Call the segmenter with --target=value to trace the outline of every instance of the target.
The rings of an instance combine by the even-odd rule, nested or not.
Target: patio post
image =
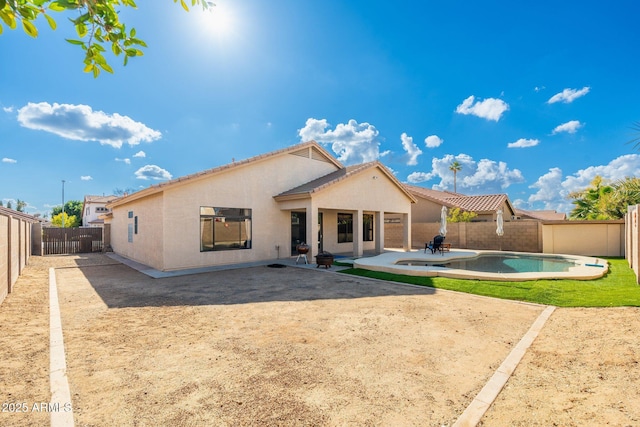
[[[363,209],[358,209],[355,213],[353,223],[353,257],[361,257],[363,254]]]
[[[384,241],[385,237],[384,232],[384,211],[378,211],[375,215],[374,240],[375,238],[375,250],[378,255],[384,252]]]
[[[403,235],[403,250],[407,252],[411,250],[411,212],[403,214],[402,213]]]

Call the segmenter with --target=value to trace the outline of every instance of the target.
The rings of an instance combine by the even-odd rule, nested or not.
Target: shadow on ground
[[[58,280],[73,280],[73,270],[79,270],[107,306],[113,308],[160,306],[224,305],[282,301],[299,301],[362,298],[398,295],[427,295],[435,293],[434,288],[424,288],[343,275],[325,271],[292,267],[280,268],[271,268],[264,266],[218,271],[170,278],[154,279],[122,264],[108,263],[90,263],[82,259],[76,269],[57,269]]]

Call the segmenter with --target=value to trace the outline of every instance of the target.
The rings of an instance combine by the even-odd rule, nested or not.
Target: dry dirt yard
[[[0,404],[0,426],[48,425],[50,413],[34,410],[39,402],[49,402],[49,320],[48,269],[53,266],[56,272],[72,402],[76,426],[451,426],[546,307],[357,278],[318,270],[258,267],[154,280],[103,255],[57,257],[33,257],[12,292],[0,307]],[[639,308],[616,309],[556,309],[497,399],[480,423],[485,426],[529,426],[640,425]],[[16,404],[29,409],[16,413]]]

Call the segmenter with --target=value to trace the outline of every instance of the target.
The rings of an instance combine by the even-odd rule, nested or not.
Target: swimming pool
[[[600,258],[572,255],[540,254],[499,251],[454,250],[441,254],[429,254],[422,251],[400,252],[388,252],[369,258],[361,258],[354,261],[354,267],[399,274],[418,276],[436,276],[467,279],[518,281],[545,279],[570,279],[589,280],[601,277],[608,272],[608,263]]]
[[[495,254],[484,254],[473,258],[458,260],[453,260],[445,262],[431,261],[402,260],[397,262],[396,265],[404,265],[428,267],[441,267],[453,269],[499,273],[553,272],[566,272],[571,268],[579,265],[576,260],[559,257],[533,255]]]

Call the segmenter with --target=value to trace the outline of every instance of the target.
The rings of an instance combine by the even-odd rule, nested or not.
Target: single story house
[[[436,222],[440,221],[442,205],[449,209],[458,208],[464,211],[473,212],[477,214],[473,221],[479,221],[490,222],[496,220],[498,210],[502,210],[504,220],[516,219],[516,210],[512,205],[506,194],[498,194],[467,196],[459,193],[435,190],[417,186],[405,184],[405,188],[418,200],[412,207],[412,219],[414,223],[421,223]]]
[[[304,242],[310,246],[309,263],[321,251],[362,255],[364,251],[382,252],[384,248],[384,217],[389,213],[399,217],[403,226],[403,249],[411,249],[411,206],[417,200],[393,175],[387,168],[377,161],[346,167],[314,140],[194,174],[157,184],[109,202],[106,207],[112,211],[106,217],[111,226],[111,247],[115,253],[159,270],[165,271],[277,259],[294,255],[298,244]]]

